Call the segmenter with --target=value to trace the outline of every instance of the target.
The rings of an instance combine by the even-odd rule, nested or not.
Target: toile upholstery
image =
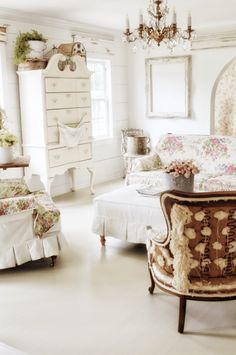
[[[152,155],[147,157],[136,159],[132,166],[132,171],[126,176],[126,185],[135,184],[144,184],[157,186],[162,190],[168,189],[165,179],[165,174],[163,174],[163,168],[174,160],[192,160],[198,166],[200,173],[195,176],[195,191],[205,191],[236,190],[236,137],[230,136],[196,135],[182,135],[168,134],[161,137],[158,142]]]
[[[162,290],[179,296],[180,300],[179,332],[183,333],[185,316],[186,300],[210,300],[214,301],[236,299],[236,191],[226,192],[215,192],[187,193],[179,191],[166,191],[161,194],[160,201],[167,225],[167,234],[157,232],[151,228],[148,229],[148,239],[147,243],[148,263],[151,277],[152,285],[148,290],[153,293],[155,285],[159,286]]]

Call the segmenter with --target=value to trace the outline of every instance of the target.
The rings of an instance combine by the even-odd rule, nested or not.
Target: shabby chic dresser
[[[54,54],[50,59],[46,69],[21,71],[18,71],[19,81],[22,133],[24,155],[30,155],[31,159],[30,166],[27,172],[28,176],[34,174],[39,174],[47,190],[50,191],[51,183],[55,176],[63,174],[67,171],[71,174],[72,192],[76,187],[76,168],[86,168],[90,174],[90,189],[93,194],[93,183],[92,150],[91,111],[90,86],[90,72],[87,68],[85,59],[77,55],[69,59],[60,54]],[[72,128],[83,127],[82,135],[80,133],[80,141],[75,145],[70,146],[61,141],[59,131],[61,125]]]

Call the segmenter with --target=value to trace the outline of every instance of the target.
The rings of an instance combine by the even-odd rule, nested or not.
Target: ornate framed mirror
[[[191,56],[180,56],[178,57],[170,57],[150,58],[146,59],[146,83],[147,105],[147,116],[151,118],[172,118],[176,117],[187,118],[190,114],[190,84],[191,62]]]

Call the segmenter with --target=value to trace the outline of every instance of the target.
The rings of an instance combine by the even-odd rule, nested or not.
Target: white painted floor
[[[147,267],[145,247],[129,244],[109,237],[106,248],[101,247],[97,236],[91,233],[91,226],[93,210],[92,199],[87,190],[68,194],[55,199],[62,212],[62,227],[69,245],[57,261],[55,268],[50,268],[47,263],[40,261],[0,272],[0,341],[32,355],[159,355],[172,354],[177,355],[236,354],[236,301],[216,303],[188,302],[185,328],[187,333],[181,335],[177,333],[178,301],[176,297],[164,294],[158,291],[152,296],[148,294],[149,278]],[[121,185],[124,181],[119,181],[97,187],[97,194],[111,190]]]

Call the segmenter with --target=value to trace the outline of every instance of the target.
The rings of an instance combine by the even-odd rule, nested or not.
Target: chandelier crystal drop
[[[147,10],[149,17],[147,24],[144,23],[143,16],[142,12],[140,10],[139,17],[139,27],[132,32],[130,31],[129,20],[127,15],[126,22],[126,26],[123,38],[124,42],[133,43],[131,42],[139,42],[142,44],[143,48],[159,46],[162,42],[165,43],[169,50],[172,52],[174,48],[181,43],[184,49],[191,48],[191,41],[195,38],[196,34],[194,29],[192,29],[192,21],[190,13],[188,16],[188,21],[187,28],[183,30],[177,26],[177,18],[175,10],[173,12],[172,19],[172,23],[169,25],[167,25],[167,16],[169,13],[169,9],[167,1],[161,0],[150,0],[149,5]],[[137,47],[134,43],[134,49]]]

